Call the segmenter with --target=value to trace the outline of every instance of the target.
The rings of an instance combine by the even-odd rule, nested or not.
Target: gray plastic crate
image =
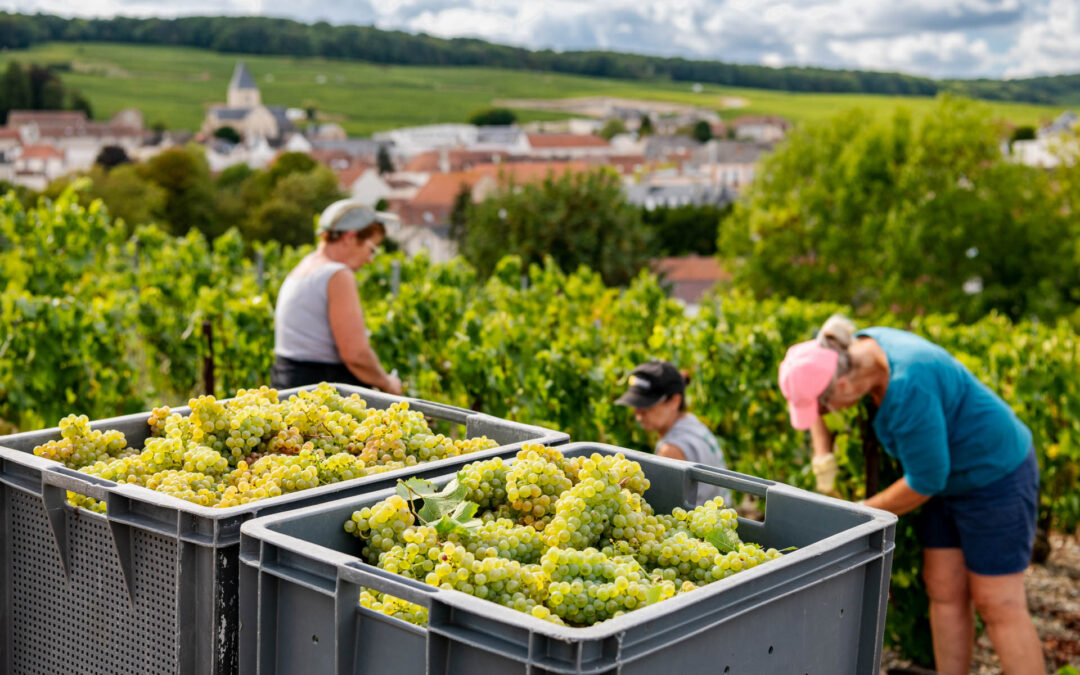
[[[622,452],[640,463],[652,484],[645,497],[658,511],[692,506],[699,481],[766,498],[764,522],[740,519],[740,537],[767,547],[800,547],[778,559],[665,601],[589,627],[561,627],[457,591],[440,589],[402,577],[361,562],[358,540],[341,528],[352,512],[394,494],[388,490],[249,521],[241,527],[241,671],[244,675],[306,673],[552,674],[763,673],[843,675],[877,673],[880,660],[896,518],[885,512],[817,495],[771,481],[605,445],[574,443],[559,448],[566,456]],[[391,594],[429,608],[429,626],[423,628],[362,608],[357,600],[361,586]],[[433,481],[445,485],[451,475]]]
[[[178,673],[203,675],[233,673],[238,669],[238,560],[240,525],[252,517],[385,488],[408,476],[438,476],[478,458],[513,455],[524,441],[553,445],[568,442],[568,435],[437,403],[388,395],[355,386],[334,385],[343,395],[358,393],[377,409],[402,400],[431,418],[465,425],[468,437],[486,435],[501,445],[497,448],[228,508],[205,507],[144,488],[95,478],[33,455],[32,448],[60,436],[57,428],[0,437],[0,672],[53,674],[61,672],[115,674]],[[147,413],[96,421],[93,428],[122,430],[132,447],[140,447],[148,436]],[[107,502],[107,515],[73,508],[66,503],[66,489]],[[282,399],[299,390],[282,390]]]

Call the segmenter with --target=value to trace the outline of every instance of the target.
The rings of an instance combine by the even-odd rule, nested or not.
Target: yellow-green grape
[[[219,476],[229,470],[229,462],[218,452],[206,446],[197,445],[191,446],[184,452],[182,467],[184,471]]]
[[[345,526],[346,531],[364,540],[363,555],[370,563],[377,564],[380,554],[389,551],[398,543],[399,536],[408,528],[415,525],[415,519],[406,500],[396,494],[387,499],[354,512]]]
[[[481,558],[493,555],[527,564],[538,562],[545,547],[542,537],[535,528],[528,526],[518,526],[514,521],[506,519],[486,520],[479,528],[466,535],[450,534],[448,540],[463,544],[469,552]]]
[[[570,625],[591,625],[647,604],[674,596],[676,591],[675,584],[665,580],[650,580],[643,568],[632,557],[609,557],[593,548],[582,550],[551,548],[542,556],[541,567],[550,580],[546,606]]]
[[[148,424],[151,430],[151,435],[157,437],[165,435],[164,423],[171,413],[169,406],[155,407],[151,412],[148,418]]]
[[[79,416],[69,415],[58,422],[62,438],[36,447],[33,452],[38,456],[65,464],[68,468],[78,469],[91,464],[118,456],[127,450],[126,440],[122,432],[114,430],[101,431],[91,429],[89,419],[84,415]]]
[[[185,446],[181,439],[169,437],[152,437],[147,440],[143,450],[139,456],[148,473],[152,474],[171,469],[178,469],[182,467],[184,462]]]
[[[153,475],[146,479],[145,486],[175,497],[205,506],[211,506],[215,504],[218,498],[216,490],[213,489],[215,484],[213,479],[200,473],[170,470]]]
[[[421,606],[387,594],[371,591],[367,589],[362,589],[359,598],[361,606],[376,612],[411,623],[422,626],[427,625],[428,619],[428,610]]]
[[[716,497],[688,512],[680,510],[683,515],[681,519],[688,525],[689,529],[695,536],[702,538],[707,536],[716,529],[735,530],[738,524],[738,517],[735,509],[725,508],[722,497]]]
[[[476,502],[481,509],[493,509],[506,502],[507,498],[506,485],[506,478],[508,467],[502,458],[497,457],[487,460],[467,464],[458,474],[458,482],[469,490],[465,500]]]
[[[120,457],[98,462],[78,469],[84,473],[120,483],[142,484],[148,472],[139,455]]]
[[[420,434],[407,439],[406,448],[407,455],[415,457],[419,462],[434,461],[455,456],[459,454],[453,440],[441,435]]]
[[[715,559],[720,553],[712,544],[695,538],[684,531],[680,531],[658,542],[648,542],[639,549],[637,558],[641,563],[666,580],[673,581],[691,581],[697,584],[715,580],[714,571]]]
[[[484,436],[454,440],[453,443],[456,455],[463,455],[497,447],[499,446],[497,442]]]
[[[556,449],[530,444],[523,447],[506,473],[506,494],[510,507],[518,516],[523,524],[534,525],[540,530],[547,524],[546,516],[554,509],[554,503],[563,492],[571,488],[572,483],[562,470],[562,454]]]
[[[201,396],[188,401],[191,412],[189,416],[191,439],[197,443],[208,446],[223,453],[227,447],[224,439],[228,436],[229,422],[225,405],[218,401],[212,396]]]
[[[319,482],[324,485],[361,477],[365,475],[364,463],[360,458],[348,453],[343,452],[329,456],[319,462],[318,467]]]
[[[714,557],[711,572],[711,580],[719,580],[741,571],[746,570],[773,559],[779,558],[782,554],[775,549],[764,549],[756,544],[746,543],[739,546],[738,550],[723,554],[718,554]]]

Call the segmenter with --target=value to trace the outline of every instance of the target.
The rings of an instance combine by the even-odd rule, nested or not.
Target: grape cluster
[[[182,416],[166,406],[155,408],[148,417],[150,435],[142,449],[128,448],[122,432],[92,430],[86,416],[69,416],[60,421],[61,438],[35,448],[35,454],[97,477],[159,490],[201,505],[226,508],[302,490],[390,471],[425,462],[495,447],[497,443],[485,437],[456,440],[432,433],[423,415],[402,401],[385,410],[372,409],[357,395],[344,396],[325,382],[311,390],[299,392],[282,402],[276,390],[266,387],[238,390],[233,399],[221,401],[210,395],[189,400],[190,413]],[[71,504],[103,512],[105,505],[80,495],[68,494]]]
[[[429,524],[420,519],[425,510],[397,495],[353,513],[343,529],[363,540],[361,554],[370,564],[440,588],[459,590],[554,623],[575,626],[591,625],[695,589],[780,556],[778,551],[738,540],[736,514],[718,498],[691,510],[675,509],[669,514],[656,514],[643,496],[650,485],[639,464],[619,454],[566,459],[555,449],[526,445],[511,462],[497,458],[468,464],[456,475],[467,496],[480,510],[475,520],[449,527],[443,522]],[[383,612],[410,622],[419,614],[408,614],[406,601],[368,594],[360,599],[368,606],[390,607]],[[534,508],[540,503],[553,510],[539,513]]]

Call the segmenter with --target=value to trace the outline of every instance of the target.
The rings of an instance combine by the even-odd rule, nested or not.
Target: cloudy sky
[[[269,0],[80,0],[77,11],[72,0],[0,0],[0,9],[89,16],[212,14],[255,14],[292,17],[300,20],[366,24],[446,37],[469,36],[533,48],[602,49],[772,65],[812,65],[900,71],[937,77],[1011,77],[1080,72],[1080,0]]]

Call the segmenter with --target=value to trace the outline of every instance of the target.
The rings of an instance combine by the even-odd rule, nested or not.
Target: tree
[[[507,108],[495,107],[478,109],[469,115],[468,123],[478,126],[502,126],[515,124],[517,120],[516,114],[511,110]]]
[[[380,145],[377,154],[377,168],[380,175],[394,172],[395,168],[386,145]]]
[[[462,255],[473,264],[481,275],[489,276],[503,256],[519,255],[525,264],[539,263],[549,256],[564,270],[573,270],[582,265],[592,268],[609,284],[627,284],[648,262],[647,234],[638,210],[625,202],[618,176],[608,169],[582,173],[566,173],[559,177],[549,176],[540,183],[520,185],[508,182],[491,198],[470,207],[467,214],[468,226],[459,244]]]
[[[454,199],[449,218],[449,237],[455,241],[462,241],[464,238],[469,209],[472,204],[472,189],[468,184],[462,183]]]
[[[242,139],[240,133],[233,127],[229,125],[225,125],[214,130],[213,135],[214,137],[225,141],[234,145],[240,143]]]
[[[651,117],[647,115],[644,115],[641,120],[638,129],[638,133],[639,137],[643,137],[654,134],[654,130]]]
[[[721,235],[719,248],[736,280],[761,296],[774,295],[849,303],[858,312],[954,312],[969,321],[995,309],[1013,318],[1030,314],[1051,317],[1071,311],[1080,295],[1075,257],[1062,254],[1061,242],[1077,242],[1077,227],[1072,221],[1067,191],[1044,171],[1012,163],[1001,155],[999,130],[985,105],[945,96],[918,122],[902,110],[883,120],[858,109],[795,132],[775,154],[767,157]]]
[[[32,106],[31,89],[28,75],[17,61],[10,61],[0,84],[0,122],[6,124],[8,113],[12,110],[30,109]]]
[[[627,129],[624,121],[618,118],[612,118],[607,121],[602,129],[598,133],[599,136],[610,141],[614,136],[626,133]]]
[[[314,237],[315,218],[325,207],[343,197],[338,187],[336,176],[328,167],[318,165],[311,170],[292,172],[277,179],[269,199],[254,205],[253,212],[244,230],[246,235],[259,240],[275,240],[283,244],[294,246],[311,244]]]
[[[103,147],[99,152],[94,163],[108,171],[119,165],[130,163],[131,161],[124,148],[116,145],[108,145]]]
[[[1017,127],[1013,132],[1011,139],[1012,142],[1024,140],[1034,140],[1036,137],[1036,131],[1034,127],[1030,125],[1022,125]]]
[[[658,257],[694,255],[714,255],[717,251],[717,244],[719,228],[732,209],[730,205],[722,207],[711,205],[685,205],[677,207],[661,207],[650,210],[642,209],[642,219],[649,231],[653,256]]]
[[[216,236],[224,231],[217,218],[212,181],[204,154],[197,145],[180,148],[169,148],[156,155],[140,166],[143,177],[163,189],[166,195],[162,211],[163,218],[172,234],[185,234],[192,228],[200,230],[209,236]]]
[[[706,143],[713,138],[711,124],[705,120],[697,120],[693,126],[692,137],[701,143]]]

